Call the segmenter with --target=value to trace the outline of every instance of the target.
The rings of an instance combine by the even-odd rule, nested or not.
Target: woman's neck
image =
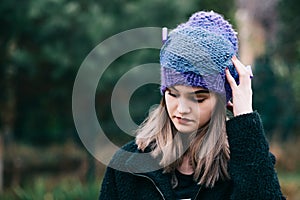
[[[190,175],[194,173],[194,170],[190,162],[190,160],[188,156],[183,156],[183,159],[181,165],[177,167],[177,170],[181,173],[186,175]]]

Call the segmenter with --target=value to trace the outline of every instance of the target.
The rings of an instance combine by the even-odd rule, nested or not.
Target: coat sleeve
[[[264,134],[262,123],[259,115],[256,111],[252,113],[246,114],[235,117],[227,122],[226,126],[230,150],[229,172],[233,183],[233,191],[230,199],[253,199],[257,200],[262,199],[266,200],[269,199],[285,199],[281,191],[277,175],[274,168],[275,158],[269,151],[269,146]]]
[[[99,200],[116,200],[120,199],[118,197],[116,181],[115,176],[115,170],[109,167],[107,167],[104,178],[103,179],[100,192]]]

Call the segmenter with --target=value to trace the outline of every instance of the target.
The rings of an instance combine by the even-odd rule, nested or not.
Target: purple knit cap
[[[163,94],[167,88],[176,85],[184,85],[189,86],[202,87],[226,97],[226,101],[230,100],[232,96],[232,92],[225,76],[225,70],[227,66],[231,74],[238,83],[238,74],[235,69],[231,60],[232,56],[238,54],[238,43],[237,34],[229,23],[220,15],[212,11],[208,12],[201,11],[193,14],[187,22],[179,25],[178,27],[170,32],[166,41],[161,49],[160,55],[161,73],[161,93]]]

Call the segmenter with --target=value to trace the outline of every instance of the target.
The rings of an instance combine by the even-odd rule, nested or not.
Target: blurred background
[[[220,13],[231,22],[239,33],[241,60],[246,64],[252,64],[255,76],[253,80],[254,108],[259,111],[263,120],[267,137],[270,142],[270,148],[277,158],[276,167],[284,194],[291,200],[300,199],[300,73],[300,2],[296,0],[222,0],[191,0],[187,1],[175,0],[98,0],[2,0],[0,4],[0,122],[0,199],[97,199],[105,166],[91,156],[81,142],[74,125],[72,113],[72,90],[78,69],[89,52],[101,42],[109,37],[126,30],[145,26],[174,28],[180,23],[186,21],[192,13],[201,10],[213,10]],[[120,130],[113,119],[110,107],[112,90],[118,79],[134,66],[147,63],[159,63],[159,50],[144,49],[125,54],[112,63],[101,78],[96,95],[96,109],[99,121],[110,139],[120,146],[133,138]],[[137,89],[130,100],[130,115],[136,123],[140,123],[147,115],[149,108],[160,101],[159,85],[149,84]]]

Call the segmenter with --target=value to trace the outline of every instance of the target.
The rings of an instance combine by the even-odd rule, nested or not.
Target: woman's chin
[[[183,134],[189,134],[194,132],[197,130],[190,128],[192,127],[176,127],[176,126],[174,127],[178,130],[177,131]]]

